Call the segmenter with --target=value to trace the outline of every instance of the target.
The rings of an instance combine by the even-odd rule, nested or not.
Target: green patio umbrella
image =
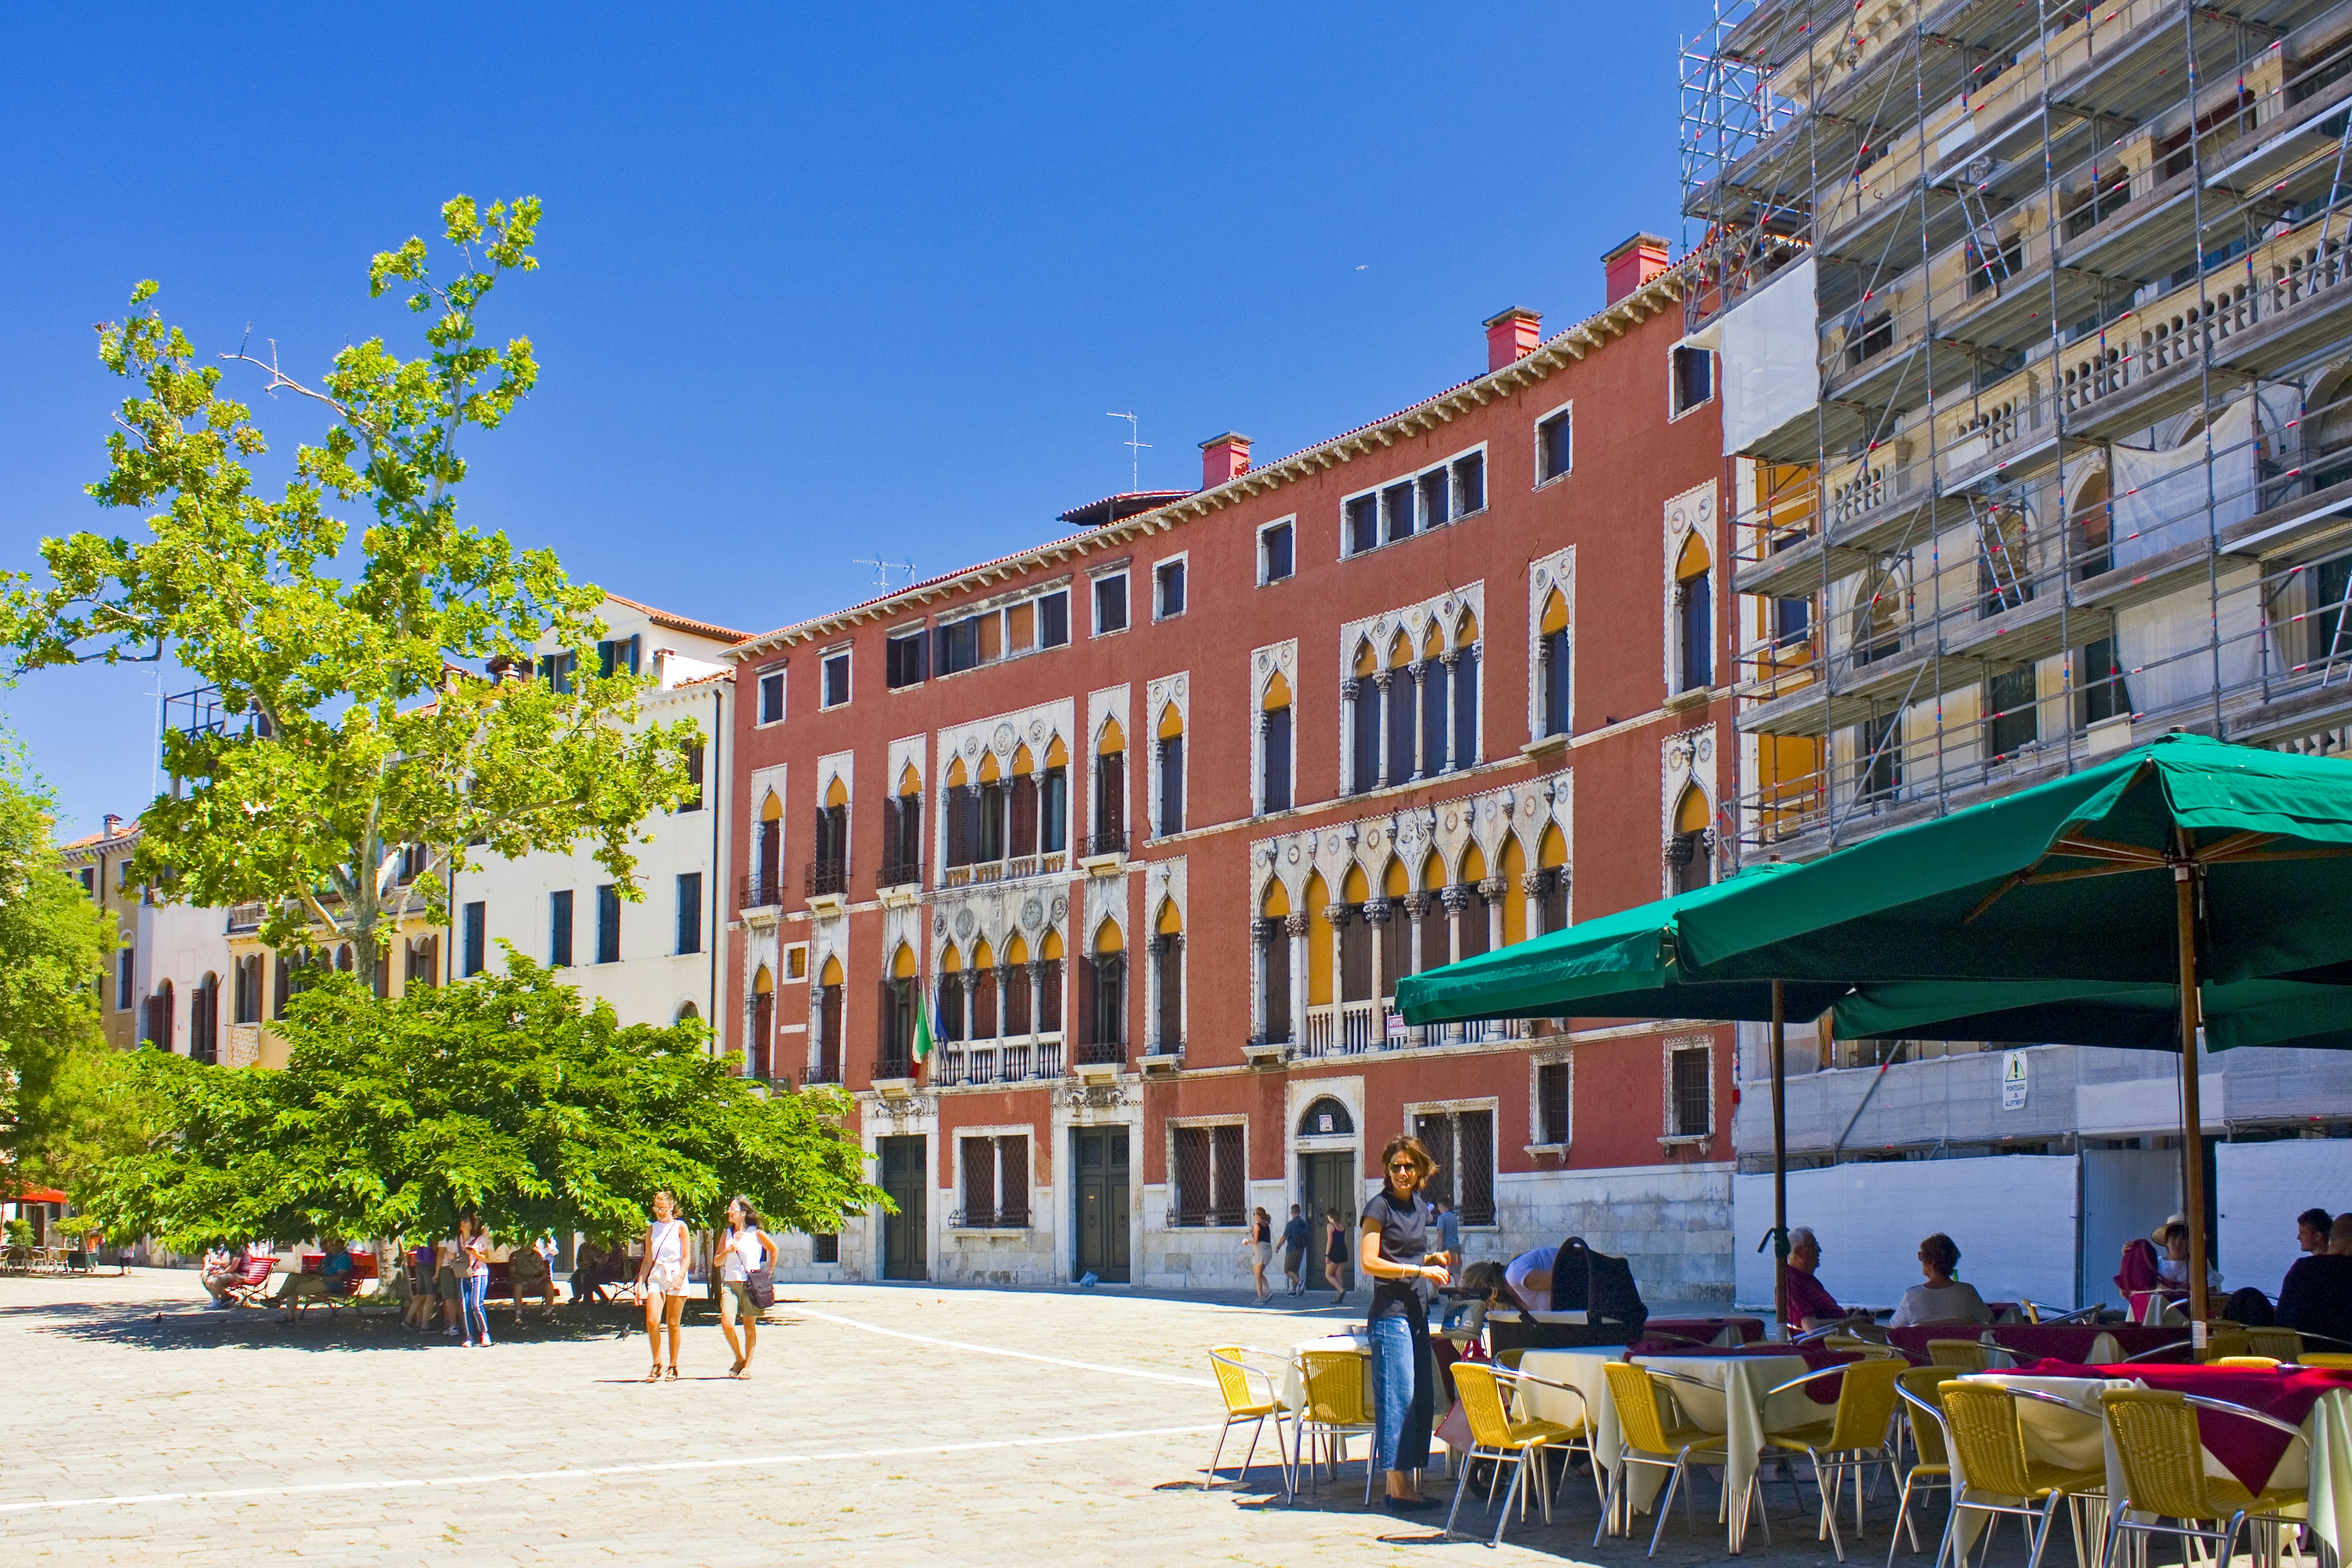
[[[1921,981],[1864,985],[1839,999],[1832,1010],[1834,1037],[1841,1039],[1958,1039],[2072,1044],[2177,1052],[2181,1043],[2179,986],[2061,982]],[[2352,992],[2340,985],[2282,980],[2253,980],[2202,985],[2198,1004],[2207,1051],[2221,1051],[2246,1046],[2352,1049]]]
[[[1765,865],[1719,884],[1595,918],[1549,934],[1399,980],[1396,1000],[1408,1024],[1422,1025],[1489,1018],[1573,1016],[1732,1019],[1770,1022],[1776,1259],[1786,1258],[1785,1061],[1784,1020],[1815,1018],[1848,991],[1843,984],[1741,980],[1723,983],[1690,982],[1683,977],[1674,931],[1679,913],[1723,898],[1735,889],[1793,868]],[[1786,1322],[1785,1279],[1776,1268],[1776,1301]]]
[[[2203,1170],[2195,1051],[2200,984],[2337,976],[2352,953],[2352,763],[2172,735],[2080,772],[1950,816],[1891,830],[1780,875],[1726,883],[1722,897],[1680,909],[1673,929],[1681,974],[1709,983],[1763,980],[1871,984],[1899,981],[2061,982],[2170,987],[2178,1008],[2175,1038],[2181,1043],[2184,1174],[2192,1256],[2205,1257]],[[2208,1316],[2202,1270],[2191,1270],[2192,1315]],[[1992,1005],[1969,1005],[1969,1014],[2010,1010],[1990,992]]]

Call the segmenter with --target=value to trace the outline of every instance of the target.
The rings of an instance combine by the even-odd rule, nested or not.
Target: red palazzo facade
[[[786,1274],[1017,1284],[1097,1280],[1226,1289],[1247,1283],[1242,1247],[1251,1210],[1357,1213],[1388,1138],[1412,1131],[1434,1146],[1475,1258],[1580,1235],[1629,1258],[1652,1300],[1728,1300],[1734,1069],[1729,1028],[1582,1018],[1409,1029],[1391,1010],[1397,977],[1654,898],[1717,874],[1715,821],[1731,778],[1720,433],[1711,355],[1680,343],[1684,279],[1646,236],[1611,254],[1609,307],[1549,339],[1530,311],[1487,322],[1487,373],[1378,422],[1262,468],[1240,435],[1204,442],[1202,489],[1110,498],[1064,516],[1071,530],[1042,545],[739,645],[727,1045],[777,1080],[840,1083],[897,1208],[787,1249]],[[1325,1231],[1317,1222],[1308,1274],[1319,1285]]]

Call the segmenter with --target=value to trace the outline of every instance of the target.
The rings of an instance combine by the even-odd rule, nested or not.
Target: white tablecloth
[[[1627,1346],[1619,1345],[1526,1351],[1519,1369],[1529,1375],[1577,1389],[1581,1398],[1534,1384],[1522,1385],[1524,1406],[1528,1415],[1568,1426],[1591,1418],[1594,1453],[1604,1468],[1613,1468],[1622,1446],[1615,1405],[1609,1393],[1604,1367],[1608,1363],[1623,1360]],[[1650,1480],[1641,1504],[1646,1509],[1658,1483]]]
[[[1805,1374],[1809,1367],[1801,1356],[1756,1355],[1728,1356],[1677,1355],[1640,1357],[1639,1363],[1700,1382],[1705,1388],[1676,1381],[1667,1385],[1692,1425],[1723,1435],[1727,1461],[1724,1486],[1728,1503],[1728,1549],[1736,1553],[1743,1543],[1748,1514],[1746,1504],[1760,1461],[1766,1434],[1784,1431],[1821,1422],[1832,1408],[1814,1401],[1804,1389],[1789,1390],[1766,1398],[1767,1391]]]
[[[1361,1329],[1301,1341],[1294,1344],[1290,1358],[1284,1366],[1281,1392],[1283,1403],[1289,1410],[1297,1411],[1304,1402],[1303,1379],[1299,1358],[1308,1352],[1337,1352],[1354,1354],[1361,1358],[1364,1382],[1364,1406],[1368,1415],[1372,1412],[1371,1369],[1369,1337]]]

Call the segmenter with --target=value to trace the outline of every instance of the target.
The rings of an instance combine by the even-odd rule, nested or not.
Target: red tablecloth
[[[1734,1350],[1718,1347],[1696,1347],[1676,1342],[1644,1341],[1627,1347],[1627,1357],[1672,1358],[1677,1356],[1703,1356],[1717,1359],[1731,1355],[1759,1357],[1792,1357],[1803,1360],[1807,1373],[1847,1365],[1864,1359],[1862,1352],[1824,1349],[1817,1346],[1793,1346],[1781,1342],[1751,1343]],[[1832,1377],[1807,1384],[1803,1391],[1817,1404],[1834,1405],[1842,1387],[1842,1377]]]
[[[2021,1359],[2049,1358],[2082,1364],[2100,1333],[2110,1334],[2126,1357],[2178,1344],[2182,1360],[2188,1356],[2188,1330],[2178,1327],[2105,1326],[2076,1324],[2012,1324],[1990,1328],[1994,1342]],[[1896,1328],[1887,1331],[1888,1341],[1919,1362],[1928,1360],[1927,1342],[1932,1340],[1953,1339],[1975,1340],[1986,1331],[1967,1323]]]
[[[1711,1346],[1727,1328],[1738,1328],[1741,1343],[1751,1344],[1763,1340],[1765,1333],[1763,1320],[1753,1317],[1709,1317],[1706,1318],[1664,1319],[1647,1319],[1643,1331],[1644,1338],[1689,1342]]]
[[[2134,1363],[2088,1367],[2057,1360],[2045,1360],[2021,1369],[2037,1375],[2134,1380],[2150,1388],[2169,1390],[2237,1404],[2300,1427],[2322,1394],[2352,1386],[2352,1372],[2288,1366],[2269,1370],[2191,1364]],[[2200,1432],[2205,1448],[2248,1490],[2260,1491],[2293,1439],[2273,1428],[2219,1412],[2198,1410]]]

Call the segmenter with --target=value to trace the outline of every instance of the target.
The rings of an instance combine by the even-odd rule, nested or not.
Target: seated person
[[[1790,1331],[1811,1331],[1864,1316],[1842,1309],[1818,1278],[1817,1272],[1822,1255],[1819,1241],[1810,1227],[1799,1226],[1790,1232],[1787,1296]]]
[[[2160,1226],[2151,1238],[2163,1250],[2158,1265],[2158,1279],[2168,1291],[2187,1292],[2190,1287],[2189,1258],[2189,1229],[2183,1218],[2175,1215]],[[2217,1291],[2221,1288],[2221,1271],[2208,1268],[2209,1289]]]
[[[519,1318],[525,1297],[537,1297],[551,1312],[553,1303],[553,1284],[545,1256],[533,1245],[524,1245],[514,1247],[510,1253],[509,1276],[511,1297]]]
[[[574,1302],[593,1301],[603,1305],[608,1299],[604,1287],[612,1277],[610,1273],[611,1259],[606,1247],[592,1237],[583,1241],[577,1254],[570,1286]]]
[[[1523,1311],[1548,1310],[1551,1300],[1552,1272],[1559,1250],[1553,1247],[1539,1247],[1522,1253],[1511,1259],[1505,1268],[1506,1300],[1500,1304],[1514,1305]]]
[[[2324,1208],[2314,1207],[2306,1210],[2297,1216],[2297,1243],[2299,1251],[2307,1255],[2318,1255],[2329,1252],[2333,1215]]]
[[[2300,1258],[2289,1268],[2281,1288],[2274,1316],[2276,1325],[2294,1330],[2322,1342],[2315,1348],[2336,1352],[2352,1350],[2352,1213],[2332,1221],[2329,1251]]]
[[[1890,1327],[1951,1324],[1990,1324],[1993,1316],[1975,1289],[1952,1278],[1960,1256],[1956,1244],[1943,1233],[1934,1233],[1921,1242],[1917,1256],[1926,1282],[1906,1290],[1890,1321]]]
[[[323,1254],[320,1273],[327,1287],[329,1294],[334,1296],[349,1294],[353,1288],[356,1261],[345,1244],[338,1240],[328,1244]]]
[[[215,1306],[226,1306],[228,1290],[242,1280],[245,1254],[242,1249],[235,1253],[216,1244],[205,1253],[200,1270],[199,1280]]]

